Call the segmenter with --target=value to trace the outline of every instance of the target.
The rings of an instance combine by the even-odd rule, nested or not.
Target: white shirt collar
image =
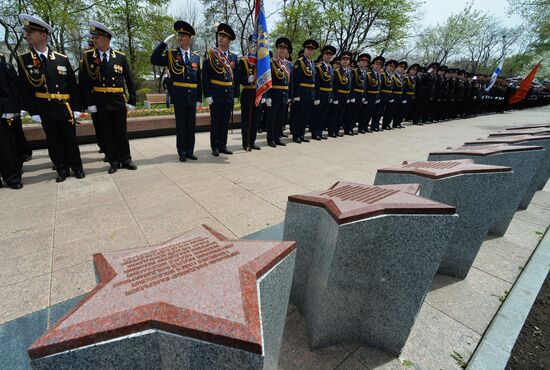
[[[100,55],[100,59],[102,60],[104,53],[106,53],[107,61],[111,60],[110,59],[110,53],[111,49],[110,48],[105,51],[98,50],[98,51]]]
[[[190,57],[191,54],[190,49],[186,49],[188,50],[181,48],[183,47],[179,47],[182,54],[183,55],[185,56],[186,51],[187,52],[189,57]]]
[[[36,53],[40,59],[43,54],[46,58],[48,57],[49,49],[50,48],[46,48],[45,52],[41,52],[35,49]]]

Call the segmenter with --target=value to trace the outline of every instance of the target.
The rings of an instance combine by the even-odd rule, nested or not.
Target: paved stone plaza
[[[139,169],[135,171],[120,170],[111,176],[106,173],[108,166],[102,162],[96,145],[80,146],[87,178],[81,180],[71,178],[60,184],[56,182],[46,150],[34,151],[33,160],[24,165],[23,190],[0,189],[0,297],[0,324],[81,295],[93,289],[96,284],[92,259],[94,253],[155,244],[168,240],[204,223],[230,238],[241,237],[282,222],[288,195],[322,190],[338,181],[373,184],[377,168],[394,167],[405,161],[425,161],[429,152],[457,146],[509,127],[550,121],[550,107],[421,126],[408,126],[402,130],[355,136],[272,148],[265,146],[265,133],[258,136],[262,151],[242,152],[240,131],[236,130],[229,136],[229,149],[236,151],[234,155],[215,158],[210,155],[209,133],[197,133],[197,161],[178,162],[174,136],[131,140],[132,154]],[[504,237],[486,239],[467,278],[463,280],[437,275],[399,360],[381,351],[355,345],[337,345],[313,351],[308,349],[304,320],[293,306],[289,306],[279,364],[280,369],[397,369],[410,362],[420,369],[460,368],[458,359],[468,360],[490,322],[550,223],[550,184],[537,193],[526,210],[518,211]]]

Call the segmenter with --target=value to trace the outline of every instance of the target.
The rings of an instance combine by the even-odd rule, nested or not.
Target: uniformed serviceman
[[[267,109],[267,142],[270,147],[283,146],[287,145],[280,140],[281,130],[286,122],[289,98],[289,89],[291,78],[292,66],[287,63],[288,51],[291,46],[291,41],[285,37],[280,37],[275,41],[276,52],[276,56],[270,60],[271,67],[272,83],[272,88],[265,93]]]
[[[81,72],[79,76],[84,102],[89,113],[95,113],[100,127],[104,142],[106,158],[110,165],[107,173],[112,174],[120,167],[135,171],[137,167],[132,161],[127,133],[127,110],[135,110],[136,98],[136,88],[130,67],[125,54],[111,48],[110,44],[113,33],[109,28],[99,22],[91,21],[89,25],[89,31],[95,46],[92,50],[85,51],[82,60]],[[126,87],[129,96],[127,105],[125,95]]]
[[[80,116],[81,106],[78,87],[74,73],[67,56],[53,51],[48,46],[48,38],[53,28],[41,19],[28,15],[22,14],[18,16],[23,26],[24,34],[31,50],[18,56],[19,74],[24,103],[33,121],[41,123],[46,135],[50,155],[58,173],[56,182],[62,182],[69,176],[71,168],[78,179],[85,178],[79,148],[76,142],[75,120]]]
[[[248,39],[249,45],[249,52],[238,61],[236,73],[236,82],[242,86],[242,90],[240,98],[241,104],[241,126],[242,146],[245,151],[260,150],[261,148],[255,144],[259,124],[261,116],[261,105],[256,106],[255,102],[256,96],[256,80],[257,76],[255,63],[251,61],[249,55],[254,51],[255,47],[252,42],[254,36],[250,35]]]
[[[336,52],[336,48],[331,45],[325,45],[321,51],[321,60],[316,66],[316,72],[315,87],[316,91],[315,95],[313,117],[311,130],[313,140],[319,140],[326,139],[326,136],[322,136],[322,131],[328,126],[329,108],[332,101],[332,95],[333,71],[330,63]],[[331,133],[329,129],[329,136]]]
[[[353,131],[349,128],[345,127],[345,115],[348,108],[347,106],[350,102],[351,73],[350,64],[352,56],[352,53],[348,51],[342,51],[339,58],[340,64],[340,68],[334,70],[333,85],[333,107],[331,108],[332,116],[330,131],[338,135],[340,128],[344,128],[344,134],[353,135]]]
[[[373,119],[376,112],[378,104],[380,103],[379,99],[381,80],[381,75],[382,67],[385,62],[385,58],[381,56],[377,56],[372,61],[371,70],[367,72],[366,85],[366,102],[367,108],[365,111],[365,115],[363,118],[365,121],[365,127],[369,127],[369,121],[370,123],[370,132],[380,132],[379,123]]]
[[[357,133],[354,132],[355,125],[362,105],[364,94],[364,83],[366,75],[366,67],[368,63],[364,61],[359,61],[359,63],[355,63],[355,67],[350,67],[350,92],[348,96],[349,103],[347,105],[344,120],[344,131],[351,132],[352,134],[365,133],[365,131],[361,132],[361,127]],[[364,67],[362,68],[358,67],[360,63]]]
[[[174,29],[176,33],[169,36],[155,48],[150,59],[152,64],[167,67],[172,80],[170,95],[174,108],[176,123],[176,146],[180,162],[184,162],[188,159],[198,160],[194,154],[196,119],[196,108],[200,106],[202,101],[202,94],[201,65],[199,55],[190,50],[192,38],[195,34],[195,30],[189,23],[180,20],[174,23]],[[177,34],[178,48],[167,48],[170,41]]]
[[[358,106],[354,122],[358,122],[358,133],[363,134],[369,132],[368,126],[366,124],[364,119],[368,108],[367,105],[368,105],[366,97],[367,91],[367,77],[368,69],[370,64],[371,58],[370,54],[366,53],[361,53],[358,57],[358,63],[359,67],[357,72],[360,73],[363,82],[362,87],[357,87],[353,88],[356,101],[356,105]]]
[[[403,121],[408,114],[411,108],[415,93],[416,85],[416,81],[415,77],[417,72],[420,67],[420,64],[413,64],[408,67],[406,75],[404,76],[403,85],[403,89],[400,99],[398,96],[396,99],[396,109],[393,123],[396,127],[401,128]],[[399,65],[403,65],[406,69],[407,63],[405,62],[400,62]]]
[[[4,55],[0,55],[0,152],[0,187],[2,187],[2,178],[11,189],[19,189],[23,187],[21,183],[22,165],[22,159],[17,147],[17,140],[16,131],[12,128],[15,118],[19,116],[21,110],[20,97],[18,93],[17,82],[17,75],[12,65],[6,62]]]
[[[227,147],[227,139],[230,119],[234,104],[238,100],[239,94],[239,86],[235,78],[235,70],[238,56],[229,50],[230,42],[236,39],[233,29],[228,24],[220,23],[217,28],[217,46],[208,49],[203,64],[203,92],[210,109],[211,124],[210,141],[213,156],[219,156],[219,153],[233,154]]]
[[[393,78],[392,107],[390,114],[391,116],[389,119],[392,124],[392,128],[405,128],[401,125],[402,119],[402,104],[404,88],[405,80],[404,72],[408,65],[407,61],[398,62],[392,77]]]
[[[392,75],[395,67],[398,61],[392,59],[387,61],[385,65],[385,70],[381,74],[381,83],[379,99],[373,119],[376,123],[376,126],[378,126],[382,118],[385,115],[388,104],[394,103],[389,101],[392,100],[393,82]],[[385,120],[382,120],[382,129],[391,129],[388,122],[386,118]]]
[[[435,75],[435,71],[440,64],[436,62],[433,62],[428,65],[425,72],[421,74],[417,81],[416,90],[416,101],[413,122],[414,125],[420,125],[428,122],[428,118],[430,115],[430,105],[433,100],[433,92],[436,78]]]
[[[303,44],[304,49],[303,56],[298,58],[294,65],[293,72],[293,105],[292,130],[293,140],[295,143],[310,142],[305,137],[305,128],[307,123],[311,123],[311,114],[315,97],[315,66],[312,59],[315,51],[319,48],[318,41],[311,39],[307,39]]]

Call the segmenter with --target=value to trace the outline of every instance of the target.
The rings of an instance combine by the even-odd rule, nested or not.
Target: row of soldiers
[[[256,144],[256,134],[263,120],[266,126],[268,146],[274,147],[287,145],[282,141],[286,124],[289,120],[294,143],[310,142],[305,136],[307,126],[313,140],[400,128],[408,116],[417,124],[473,115],[485,109],[500,111],[508,100],[500,95],[508,91],[502,83],[484,95],[485,77],[476,78],[460,70],[450,69],[435,62],[424,68],[404,61],[388,60],[381,56],[373,58],[367,53],[359,54],[355,67],[351,51],[341,51],[336,59],[336,49],[330,45],[324,46],[317,61],[312,58],[320,47],[316,40],[306,40],[297,60],[291,63],[292,45],[288,38],[282,37],[276,40],[271,65],[272,86],[263,96],[262,104],[256,104],[256,66],[252,57],[254,50],[250,37],[250,53],[240,58],[230,50],[230,43],[236,39],[235,33],[229,25],[222,23],[217,26],[216,45],[208,49],[203,59],[190,49],[195,31],[189,23],[177,20],[174,25],[174,32],[155,48],[151,56],[151,64],[168,67],[173,82],[172,101],[174,106],[177,132],[176,143],[179,161],[194,160],[196,109],[204,100],[209,106],[211,119],[210,144],[213,156],[232,153],[227,146],[228,128],[235,104],[240,98],[242,146],[246,150],[261,150]],[[50,25],[38,18],[22,14],[20,18],[30,50],[18,56],[19,76],[7,66],[0,78],[11,80],[3,86],[17,86],[1,90],[13,103],[3,105],[0,112],[7,125],[14,127],[1,136],[3,151],[0,166],[2,178],[12,188],[21,188],[21,163],[30,158],[18,117],[21,107],[28,111],[33,121],[41,123],[46,134],[49,155],[58,174],[56,181],[62,183],[73,172],[76,178],[85,178],[76,137],[75,122],[84,109],[91,114],[99,146],[109,164],[108,173],[112,174],[120,168],[137,169],[131,158],[126,125],[127,110],[136,108],[136,87],[125,54],[110,47],[113,31],[99,22],[89,22],[92,46],[83,53],[77,78],[67,57],[48,48],[48,37],[52,30]],[[177,47],[168,47],[175,36]]]

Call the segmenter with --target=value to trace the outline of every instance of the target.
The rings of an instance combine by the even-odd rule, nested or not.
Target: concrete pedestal
[[[284,239],[297,240],[296,266],[290,299],[304,315],[310,346],[314,348],[343,343],[356,343],[369,345],[397,354],[402,350],[445,251],[458,218],[453,207],[416,196],[417,185],[368,186],[350,183],[337,183],[326,191],[289,197],[285,221]]]
[[[438,269],[439,273],[460,278],[466,277],[489,229],[496,216],[498,209],[503,203],[505,193],[501,189],[508,187],[512,176],[512,171],[510,167],[492,166],[476,164],[470,159],[463,160],[432,162],[417,162],[394,168],[379,169],[376,176],[375,185],[414,183],[420,184],[420,191],[419,195],[436,201],[452,205],[456,207],[459,218],[450,242]]]
[[[489,137],[515,136],[522,135],[550,135],[550,127],[539,127],[535,128],[529,128],[513,130],[508,130],[490,134]]]
[[[506,191],[503,204],[499,208],[492,227],[490,228],[489,233],[499,237],[504,235],[512,219],[522,200],[526,195],[530,184],[545,154],[543,148],[539,146],[516,146],[501,144],[493,144],[495,145],[464,146],[454,149],[450,149],[438,152],[433,152],[429,154],[428,161],[445,161],[457,159],[473,159],[475,163],[490,165],[495,165],[511,167],[513,171],[513,175],[508,188],[501,191]]]

